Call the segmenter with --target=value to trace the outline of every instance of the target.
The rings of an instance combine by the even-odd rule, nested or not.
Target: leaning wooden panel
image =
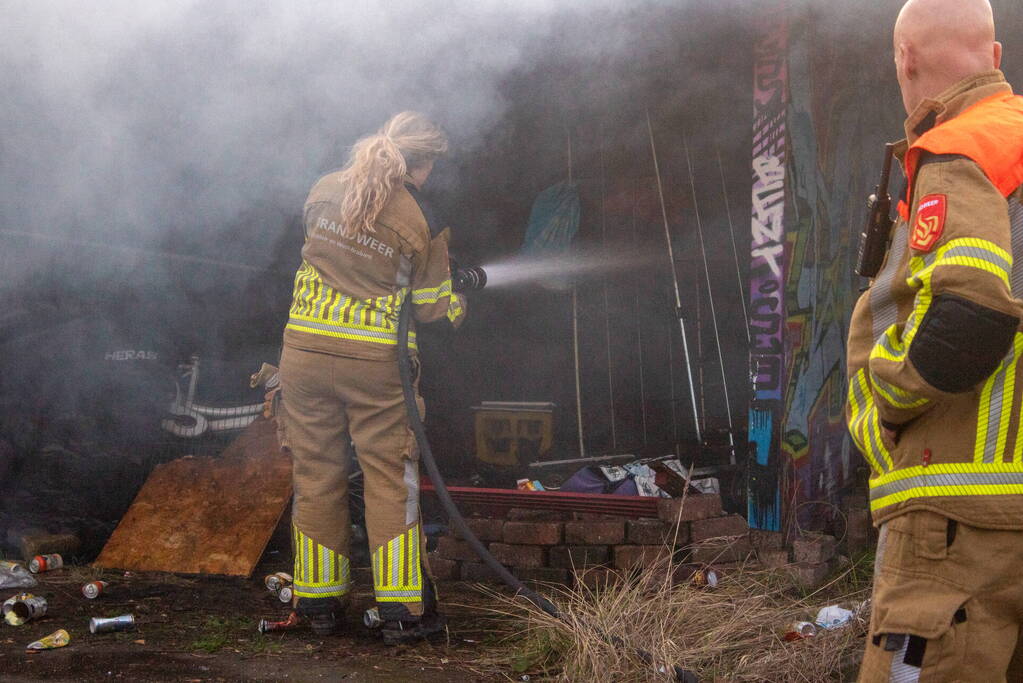
[[[291,498],[291,458],[279,450],[274,421],[259,419],[251,424],[219,457],[185,457],[156,467],[95,562],[98,567],[149,571],[246,576],[251,575]]]

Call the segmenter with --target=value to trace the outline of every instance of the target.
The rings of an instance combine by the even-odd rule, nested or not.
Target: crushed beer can
[[[383,620],[380,615],[378,607],[372,607],[364,612],[363,622],[367,628],[372,629],[380,628],[383,624]]]
[[[81,591],[84,597],[91,600],[95,599],[105,591],[109,585],[109,583],[105,581],[93,581],[83,585]]]
[[[31,593],[24,592],[9,598],[3,602],[2,606],[0,606],[0,610],[4,616],[11,611],[15,602],[22,599],[34,597]]]
[[[694,586],[701,588],[716,588],[719,581],[718,573],[712,569],[703,569],[701,570],[697,570],[692,576],[692,582]]]
[[[266,619],[261,619],[256,629],[261,633],[289,630],[297,627],[300,622],[297,612],[292,611],[287,619],[282,621],[273,621]]]
[[[799,621],[791,624],[789,628],[782,638],[787,642],[790,642],[815,636],[817,632],[817,627],[813,622]]]
[[[29,621],[44,616],[47,611],[47,601],[42,597],[27,593],[23,593],[10,598],[4,602],[2,608],[5,620],[9,624],[13,626],[20,626]]]
[[[285,572],[275,572],[275,573],[268,575],[264,578],[264,583],[266,587],[270,592],[277,593],[284,587],[291,586],[293,582],[293,577],[289,574]]]
[[[94,634],[133,630],[135,626],[135,619],[133,615],[129,614],[111,618],[103,618],[95,617],[90,620],[90,632]]]
[[[53,649],[63,647],[69,644],[70,640],[70,635],[65,629],[61,629],[53,633],[29,644],[25,648],[30,652],[34,652],[42,650]]]
[[[59,554],[50,554],[46,555],[36,555],[29,563],[29,570],[33,573],[40,573],[58,569],[64,566],[63,557]]]
[[[293,596],[293,586],[292,588],[293,577],[289,574],[285,572],[276,572],[265,577],[264,584],[270,592],[277,596],[282,603],[291,603]]]

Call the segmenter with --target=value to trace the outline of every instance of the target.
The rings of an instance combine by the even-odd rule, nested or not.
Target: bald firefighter
[[[437,232],[418,195],[437,159],[448,150],[444,133],[418,113],[406,112],[394,116],[378,133],[356,142],[346,168],[321,178],[312,188],[304,208],[305,241],[286,328],[280,370],[282,389],[281,441],[293,454],[294,504],[293,510],[294,588],[297,609],[320,635],[333,633],[350,584],[350,523],[347,490],[351,440],[364,475],[366,523],[372,562],[373,589],[383,623],[384,641],[393,644],[423,638],[443,628],[425,556],[425,541],[420,524],[418,452],[407,418],[397,360],[398,310],[409,302],[419,323],[447,318],[457,326],[464,316],[463,300],[452,292],[447,245],[450,231]],[[410,353],[416,353],[415,333],[409,332]],[[418,361],[413,354],[414,375],[418,376]]]
[[[901,11],[894,32],[895,65],[908,119],[898,153],[908,181],[883,267],[855,307],[849,337],[849,429],[871,467],[870,504],[875,523],[880,527],[870,631],[859,681],[1022,681],[1020,628],[1023,621],[1023,376],[1023,334],[1020,327],[1023,263],[1023,99],[1016,97],[1000,71],[1001,46],[995,39],[992,12],[987,0],[910,0]]]

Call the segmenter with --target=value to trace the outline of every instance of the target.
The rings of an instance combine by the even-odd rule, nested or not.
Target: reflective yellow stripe
[[[422,598],[422,577],[420,553],[420,534],[418,524],[376,549],[372,555],[375,597],[378,602],[420,602]]]
[[[861,370],[857,375],[857,381],[861,389],[865,401],[864,420],[864,427],[865,441],[874,458],[885,471],[891,470],[894,465],[890,454],[885,446],[881,437],[880,426],[880,421],[865,371]]]
[[[303,261],[303,263],[296,275],[293,299],[293,309],[300,313],[306,313],[308,309],[307,303],[309,296],[309,278],[310,270],[308,264]]]
[[[438,302],[442,298],[452,295],[452,283],[449,278],[436,287],[428,288],[420,288],[413,291],[412,300],[414,304],[426,304]]]
[[[876,389],[889,404],[897,408],[906,409],[910,409],[922,406],[928,404],[930,400],[924,397],[919,397],[878,377],[871,371],[870,376],[872,386]]]
[[[982,270],[996,276],[1008,286],[1013,263],[1012,255],[991,241],[978,238],[958,238],[943,245],[934,252],[926,255],[913,257],[910,261],[910,270],[913,275],[919,277],[930,277],[930,272],[939,267],[952,265],[970,267]]]
[[[1023,483],[1009,484],[938,486],[921,485],[886,497],[871,500],[871,511],[876,511],[889,506],[915,498],[930,497],[954,497],[1004,495],[1018,495],[1023,494]]]
[[[959,238],[948,242],[932,253],[911,258],[909,265],[911,275],[907,280],[907,284],[917,291],[912,312],[907,319],[901,333],[897,325],[890,326],[879,339],[872,350],[870,357],[899,362],[903,361],[921,322],[931,304],[933,297],[931,281],[937,268],[948,266],[962,266],[975,268],[996,276],[1008,287],[1013,260],[1011,255],[991,241],[976,238]]]
[[[452,296],[449,301],[447,316],[448,320],[453,323],[464,314],[459,298],[456,296]]]
[[[875,472],[879,473],[889,471],[893,466],[892,459],[882,440],[877,412],[866,376],[866,369],[860,369],[850,382],[848,397],[850,409],[849,431],[857,448],[864,456]]]
[[[881,454],[883,461],[887,466],[882,465],[886,472],[894,467],[893,461],[889,452],[883,441],[879,415],[875,407],[867,416],[865,428],[870,430],[870,443],[871,447],[875,452],[875,460],[877,457],[877,452]]]
[[[919,283],[920,287],[914,300],[914,308],[900,333],[898,325],[893,325],[889,327],[874,346],[869,358],[880,358],[896,362],[900,362],[905,359],[908,349],[914,338],[920,323],[930,306],[932,301],[930,289],[930,273],[926,281]]]
[[[1004,457],[1015,395],[1015,381],[1019,359],[1023,351],[1023,334],[1017,333],[1014,338],[1013,347],[994,372],[986,381],[982,390],[978,408],[974,458],[977,463],[1002,461]],[[1023,440],[1017,438],[1014,448],[1014,461],[1023,447]]]
[[[286,327],[289,329],[327,336],[371,342],[393,346],[397,344],[397,332],[354,323],[349,324],[329,322],[307,316],[298,316],[292,315]],[[416,333],[409,331],[409,347],[417,350]]]
[[[291,309],[287,328],[298,331],[332,337],[389,345],[396,345],[397,338],[398,309],[410,291],[404,288],[387,296],[364,300],[344,295],[324,283],[314,267],[304,261],[296,275]],[[415,334],[410,332],[410,347],[416,349]]]
[[[966,463],[934,464],[926,467],[918,466],[899,470],[872,478],[870,482],[871,509],[875,511],[894,504],[915,498],[928,497],[955,497],[1023,494],[1023,468],[1017,463]]]
[[[300,531],[296,526],[292,525],[293,537],[295,551],[293,592],[299,597],[319,598],[346,595],[350,586],[350,563],[349,559],[318,543]]]

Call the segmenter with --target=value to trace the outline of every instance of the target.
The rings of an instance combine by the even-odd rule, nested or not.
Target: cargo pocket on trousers
[[[875,577],[870,636],[864,670],[875,674],[861,680],[916,680],[921,675],[927,680],[946,680],[937,673],[958,671],[966,650],[965,625],[967,613],[964,607],[970,598],[970,592],[956,586],[949,578],[954,573],[948,553],[953,527],[944,516],[928,511],[914,511],[886,522],[883,529],[884,542],[877,565],[879,570]],[[890,667],[891,678],[878,678],[883,669]]]
[[[912,534],[914,541],[914,553],[917,558],[927,560],[945,560],[948,556],[948,550],[954,538],[955,522],[937,513],[925,510],[911,512],[912,522]]]
[[[962,680],[963,669],[969,666],[966,655],[969,638],[968,610],[966,604],[956,609],[948,618],[948,622],[940,634],[929,638],[914,633],[911,629],[894,630],[901,627],[890,627],[871,632],[860,675],[860,682],[885,681],[896,681],[900,682]],[[925,601],[917,601],[917,606]]]

